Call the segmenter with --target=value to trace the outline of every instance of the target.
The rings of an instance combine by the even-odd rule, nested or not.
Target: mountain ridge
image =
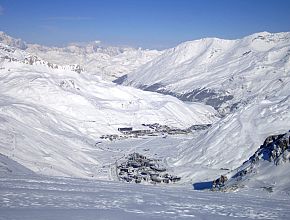
[[[172,95],[184,101],[196,101],[205,103],[211,105],[221,113],[225,114],[237,106],[241,101],[245,101],[251,97],[256,96],[258,92],[253,86],[258,86],[262,87],[271,78],[273,82],[280,79],[278,73],[282,78],[288,75],[290,47],[290,32],[272,34],[265,32],[254,34],[238,40],[223,40],[215,38],[210,38],[186,42],[166,51],[161,55],[138,69],[134,72],[115,80],[116,83],[132,86],[146,90]],[[266,79],[263,79],[263,75],[268,75]],[[256,83],[256,81],[262,81],[262,83]],[[255,84],[250,82],[255,80]]]
[[[107,46],[102,45],[99,41],[94,41],[86,43],[72,43],[62,47],[58,47],[54,46],[50,47],[37,44],[30,44],[20,39],[16,39],[3,32],[0,32],[0,41],[4,44],[24,50],[52,63],[59,65],[77,65],[85,71],[103,78],[110,81],[115,79],[122,75],[130,72],[154,58],[160,55],[162,51],[153,50],[129,47]]]

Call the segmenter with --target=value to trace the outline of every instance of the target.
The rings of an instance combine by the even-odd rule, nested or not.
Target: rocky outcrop
[[[249,179],[254,178],[259,173],[261,169],[265,169],[266,166],[270,167],[274,165],[274,166],[278,166],[285,163],[290,162],[290,131],[284,134],[272,135],[266,138],[264,142],[256,152],[246,161],[238,168],[224,175],[213,181],[212,188],[214,190],[231,190],[236,189],[240,187],[242,182],[246,180],[249,181]],[[266,162],[268,163],[261,163]]]

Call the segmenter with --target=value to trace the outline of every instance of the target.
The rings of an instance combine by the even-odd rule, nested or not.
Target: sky
[[[290,0],[0,0],[0,30],[16,38],[20,38],[29,43],[36,43],[46,45],[62,46],[74,42],[86,42],[99,40],[105,44],[162,49],[172,47],[182,42],[207,37],[215,37],[227,39],[241,38],[250,34],[263,31],[274,32],[290,31]]]

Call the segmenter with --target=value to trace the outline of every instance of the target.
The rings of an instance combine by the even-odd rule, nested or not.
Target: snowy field
[[[143,185],[139,184],[97,180],[93,178],[89,179],[83,179],[59,177],[52,177],[35,174],[29,170],[6,156],[0,155],[0,220],[11,220],[74,219],[150,219],[287,219],[290,213],[290,197],[285,192],[271,193],[264,189],[255,189],[246,187],[236,192],[225,192],[197,191],[190,182],[182,182],[178,184],[163,185]],[[174,150],[173,146],[178,144],[182,147],[181,143],[193,137],[176,136],[167,138],[157,137],[127,140],[115,142],[106,142],[98,144],[96,154],[90,152],[91,156],[97,158],[103,166],[95,165],[96,178],[100,178],[114,180],[116,177],[114,173],[114,162],[133,152],[138,152],[158,158],[165,158],[164,162],[174,171],[166,159],[174,157],[179,151],[178,147]]]
[[[0,220],[36,220],[49,219],[85,219],[83,220],[95,219],[202,219],[289,219],[290,211],[290,198],[285,196],[275,196],[274,198],[269,194],[261,193],[257,191],[245,191],[243,193],[228,193],[199,191],[195,191],[189,186],[181,187],[148,186],[133,184],[128,184],[115,182],[95,181],[82,179],[78,179],[36,176],[2,176],[0,180]]]

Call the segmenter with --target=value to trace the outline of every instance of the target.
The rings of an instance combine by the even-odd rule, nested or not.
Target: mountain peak
[[[256,39],[272,41],[275,40],[275,41],[280,40],[285,40],[289,39],[290,35],[290,32],[286,32],[272,33],[265,31],[261,32],[255,33],[245,37],[244,39],[247,39],[256,40]]]
[[[27,46],[26,42],[25,42],[20,39],[16,39],[10,36],[4,32],[2,31],[0,31],[0,42],[2,42],[4,44],[14,47],[21,49],[23,49],[23,50],[27,48]]]

